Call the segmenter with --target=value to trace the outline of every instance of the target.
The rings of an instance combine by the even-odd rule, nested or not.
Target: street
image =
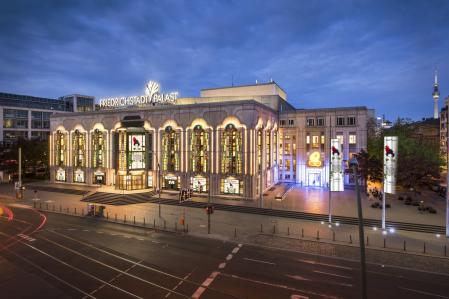
[[[179,233],[168,233],[104,222],[89,218],[75,217],[50,213],[42,215],[39,211],[17,205],[9,205],[14,217],[11,221],[2,216],[0,235],[2,247],[0,258],[0,287],[5,298],[43,297],[48,298],[248,298],[359,298],[359,264],[354,261],[253,246],[231,242],[194,237]],[[370,298],[449,298],[449,276],[373,264],[368,264],[368,288]]]

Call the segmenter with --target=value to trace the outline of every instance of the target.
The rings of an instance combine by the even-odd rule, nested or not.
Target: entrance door
[[[144,185],[143,184],[144,180],[143,175],[132,175],[132,180],[131,185],[132,183],[132,188],[130,189],[135,190],[144,189]]]
[[[319,173],[309,173],[308,176],[308,185],[313,187],[317,187],[321,186],[321,174]]]

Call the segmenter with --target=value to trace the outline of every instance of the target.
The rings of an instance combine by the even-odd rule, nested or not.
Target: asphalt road
[[[218,298],[360,298],[358,262],[332,258],[195,237],[181,234],[158,232],[111,223],[100,222],[93,219],[54,214],[42,214],[36,210],[10,206],[14,218],[9,220],[6,212],[0,219],[0,298]],[[422,272],[386,266],[368,264],[368,288],[369,298],[449,298],[449,275]]]

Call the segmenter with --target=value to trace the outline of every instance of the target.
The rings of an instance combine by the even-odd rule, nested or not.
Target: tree
[[[414,138],[413,135],[414,125],[408,121],[398,120],[393,127],[376,136],[370,136],[368,142],[368,153],[359,152],[359,155],[365,159],[366,163],[361,163],[367,176],[370,180],[381,182],[383,179],[383,156],[384,136],[398,136],[398,154],[397,177],[397,183],[405,188],[416,187],[424,182],[427,177],[439,177],[440,167],[444,164],[439,153],[439,145],[425,140]]]

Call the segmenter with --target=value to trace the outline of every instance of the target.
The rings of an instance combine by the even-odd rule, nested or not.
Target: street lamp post
[[[209,146],[209,155],[207,158],[208,167],[209,173],[208,192],[208,208],[210,208],[211,200],[211,191],[212,175],[211,170],[212,172],[210,157],[211,159],[211,152],[210,154],[211,149]],[[208,210],[207,216],[208,214],[208,234],[210,234],[211,230],[211,214]]]
[[[356,190],[357,196],[357,203],[359,223],[359,232],[360,254],[361,269],[362,289],[362,298],[365,299],[367,298],[367,290],[366,267],[365,249],[364,234],[363,217],[362,210],[361,199],[358,178],[358,162],[356,158],[352,158],[349,163],[352,168],[355,181]]]
[[[161,172],[160,165],[158,162],[157,166],[158,170],[158,183],[159,187],[158,198],[159,199],[158,201],[159,217],[161,217],[161,194],[162,190],[161,181]]]

